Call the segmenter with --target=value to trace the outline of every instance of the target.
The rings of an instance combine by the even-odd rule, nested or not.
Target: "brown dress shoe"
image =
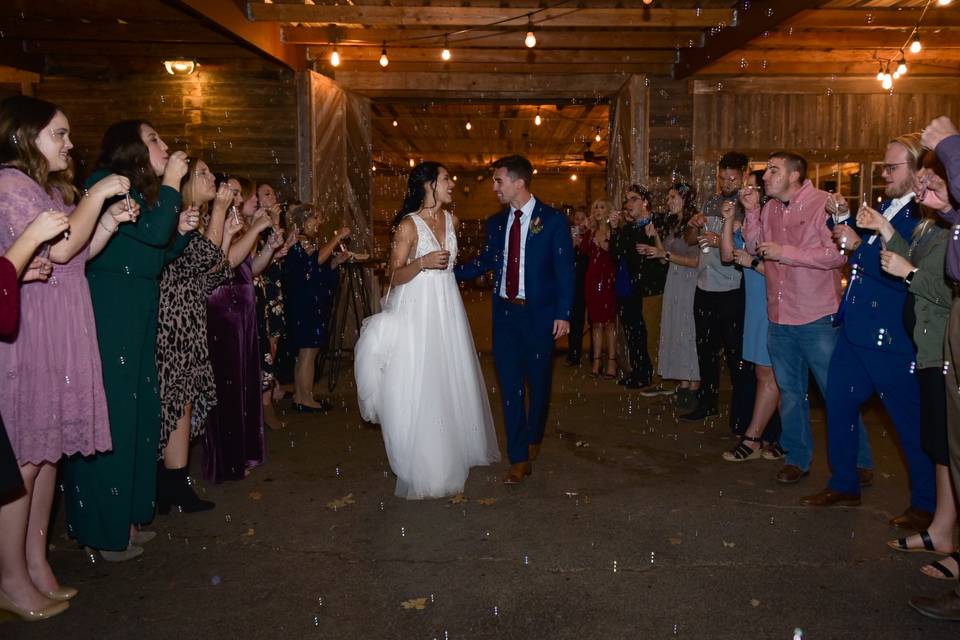
[[[529,461],[535,461],[539,456],[541,446],[540,442],[535,444],[530,444],[528,447],[528,457]]]
[[[832,506],[859,506],[861,502],[860,496],[856,494],[850,494],[838,492],[828,488],[815,495],[800,498],[800,503],[807,506],[825,507]]]
[[[857,473],[858,473],[859,483],[861,487],[869,487],[873,485],[874,476],[874,472],[872,469],[858,468]]]
[[[927,617],[939,620],[952,621],[960,621],[960,594],[956,589],[935,597],[914,597],[909,600],[910,606],[918,612]]]
[[[526,476],[530,476],[532,472],[532,465],[528,462],[521,462],[512,465],[510,470],[503,480],[503,484],[520,484]]]
[[[805,471],[794,465],[786,465],[776,474],[776,479],[779,483],[786,484],[793,484],[798,482],[803,478],[809,475],[809,471]]]
[[[912,507],[909,507],[900,515],[891,519],[888,523],[895,527],[916,531],[927,530],[930,526],[933,519],[933,513]]]

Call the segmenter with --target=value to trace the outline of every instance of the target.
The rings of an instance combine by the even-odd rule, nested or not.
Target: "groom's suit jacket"
[[[526,302],[533,312],[538,326],[542,324],[552,329],[553,320],[569,320],[573,301],[575,282],[574,253],[567,219],[561,212],[537,200],[526,236],[524,258],[524,289]],[[485,248],[475,259],[455,268],[457,280],[474,279],[492,270],[494,274],[494,311],[499,304],[505,304],[500,298],[500,288],[504,266],[504,249],[510,221],[510,208],[506,206],[504,210],[488,219],[486,225],[487,236]]]

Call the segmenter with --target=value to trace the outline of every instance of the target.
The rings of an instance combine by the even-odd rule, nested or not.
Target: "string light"
[[[410,158],[408,162],[410,167],[413,168],[415,165],[415,160],[412,158]]]
[[[392,122],[392,126],[395,127],[397,127],[398,126],[398,122],[395,118]]]
[[[919,53],[922,49],[922,44],[920,38],[919,32],[919,28],[915,28],[914,35],[912,41],[910,45],[910,52],[915,54]]]
[[[538,107],[534,122],[536,126],[540,126],[542,123],[542,119],[540,113],[540,107]]]
[[[536,46],[537,40],[535,36],[533,31],[533,27],[532,16],[528,16],[528,31],[525,38],[524,43],[527,48],[532,48]]]
[[[571,174],[570,179],[570,180],[575,182],[576,180],[577,182],[578,178],[577,174],[573,173],[575,174]]]
[[[901,50],[901,54],[896,71],[900,76],[906,74],[908,70],[905,58]]]
[[[339,66],[341,61],[340,56],[337,50],[336,45],[334,45],[333,50],[330,57],[330,62],[331,66],[335,67]]]
[[[384,41],[382,46],[381,55],[379,59],[379,63],[381,67],[385,68],[389,65],[389,60],[387,56],[386,42]]]
[[[882,61],[877,64],[879,65],[878,72],[876,76],[877,81],[882,81],[884,77],[884,67]]]
[[[885,73],[881,83],[882,89],[888,90],[892,88],[893,83],[893,79],[891,74],[890,74],[888,69]]]
[[[448,37],[445,33],[443,49],[441,53],[441,58],[445,61],[449,61],[451,58],[451,53],[449,49],[448,42]]]
[[[466,130],[469,131],[472,129],[472,122],[471,124],[470,120],[467,120],[465,127]]]
[[[950,4],[952,0],[938,0],[937,2],[938,6],[946,6]]]
[[[597,142],[601,142],[602,138],[600,130],[600,127],[597,127],[596,130],[595,141]]]

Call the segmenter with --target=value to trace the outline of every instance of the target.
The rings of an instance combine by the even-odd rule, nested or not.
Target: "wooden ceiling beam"
[[[256,56],[257,53],[231,43],[224,44],[212,43],[159,43],[145,42],[141,43],[109,41],[29,40],[23,42],[24,52],[48,55],[70,55],[80,57],[96,56],[101,57],[131,56],[142,57],[154,57],[159,59],[182,58],[198,59],[201,63],[204,58],[227,58],[232,57],[243,58]]]
[[[109,23],[87,23],[76,21],[59,20],[53,21],[30,21],[24,20],[0,23],[5,39],[56,40],[150,42],[176,42],[221,43],[234,42],[230,38],[196,21],[176,23],[165,22]]]
[[[692,82],[692,90],[694,94],[740,93],[745,94],[812,94],[823,95],[826,87],[830,87],[834,95],[843,94],[886,94],[873,74],[856,77],[833,78],[821,74],[820,76],[788,76],[766,77],[761,76],[725,78],[719,91],[717,80],[705,80],[697,79]],[[919,77],[909,75],[894,82],[894,92],[909,94],[960,95],[960,83],[949,81],[941,78]]]
[[[826,0],[793,0],[789,3],[779,2],[775,0],[757,0],[751,4],[749,10],[737,9],[735,24],[709,35],[702,47],[681,49],[674,70],[674,79],[684,79],[694,74],[767,31],[773,30],[781,23],[800,12],[823,4]]]
[[[562,50],[530,49],[464,49],[451,47],[451,63],[508,63],[538,65],[543,64],[606,64],[613,65],[624,64],[655,63],[671,64],[676,57],[672,50],[640,50],[618,49],[598,50],[568,49]],[[390,47],[388,52],[391,65],[395,62],[428,62],[442,63],[439,47]],[[338,46],[338,52],[344,64],[354,61],[378,62],[381,54],[381,47]],[[312,46],[307,48],[307,59],[312,60],[326,60],[332,51],[332,46]]]
[[[376,73],[397,75],[415,72],[433,73],[484,74],[493,72],[515,74],[537,73],[560,74],[639,74],[644,73],[652,75],[669,76],[673,68],[672,63],[626,63],[614,65],[607,63],[592,64],[586,63],[557,64],[553,63],[536,63],[461,62],[455,61],[445,63],[439,61],[433,62],[391,61],[388,71],[383,70],[376,61],[345,61],[335,70],[325,61],[316,65],[316,70],[328,73],[339,81],[343,73]]]
[[[223,32],[245,46],[250,47],[265,56],[295,71],[303,70],[306,66],[306,58],[304,52],[297,46],[283,42],[279,25],[253,22],[249,21],[240,7],[232,0],[167,0],[192,14],[203,18],[215,28]]]
[[[761,58],[749,59],[747,67],[742,67],[738,60],[722,61],[714,64],[698,73],[697,77],[734,75],[739,76],[821,76],[826,73],[835,76],[857,76],[868,75],[875,76],[878,70],[878,61],[860,62],[821,62],[813,61],[787,62],[768,62],[764,70]],[[958,74],[958,64],[955,60],[942,63],[908,62],[910,74],[938,76],[955,80]],[[831,84],[822,84],[819,92],[823,92],[828,88],[832,88]],[[881,84],[875,80],[878,91]]]
[[[536,34],[538,43],[536,49],[624,49],[671,49],[681,46],[696,46],[701,43],[703,35],[701,31],[683,30],[676,31],[662,30],[628,30],[619,25],[619,29],[605,30],[551,31],[538,29]],[[331,43],[332,33],[342,45],[356,45],[379,46],[385,40],[389,46],[441,46],[446,32],[442,30],[388,29],[353,29],[299,26],[284,26],[282,30],[284,42],[295,44],[325,45]],[[515,45],[521,49],[525,31],[516,29],[504,30],[483,29],[450,38],[450,45],[455,48],[484,48],[499,49]]]
[[[745,49],[790,48],[823,48],[828,47],[844,49],[899,49],[912,33],[912,28],[860,30],[781,29],[755,39],[745,45]],[[939,28],[935,31],[924,31],[922,37],[924,48],[960,48],[960,29]]]
[[[781,19],[785,26],[792,26],[798,28],[859,29],[909,28],[914,27],[921,14],[921,8],[899,9],[868,8],[860,9],[817,9],[809,8],[791,16],[789,20]],[[935,3],[930,9],[923,22],[931,28],[942,27],[960,27],[960,13],[953,7],[938,8]]]
[[[350,25],[410,26],[415,27],[431,26],[448,28],[482,26],[505,20],[504,25],[522,27],[528,23],[529,8],[459,6],[454,7],[342,6],[303,4],[267,4],[249,1],[247,13],[250,19],[258,22],[312,23]],[[578,8],[572,6],[542,10],[533,17],[533,24],[554,27],[618,27],[626,24],[649,27],[668,28],[687,27],[704,28],[731,21],[732,14],[729,9],[669,9],[644,7],[640,8]]]
[[[807,49],[758,49],[737,51],[729,54],[714,64],[721,64],[729,62],[738,62],[743,58],[751,63],[766,59],[768,63],[779,62],[801,62],[808,65],[837,62],[853,63],[858,62],[868,62],[876,65],[878,60],[873,49]],[[939,64],[946,64],[960,62],[960,48],[944,49],[933,49],[925,47],[920,54],[904,53],[908,65]],[[960,65],[956,65],[956,71],[960,76]]]
[[[346,89],[371,97],[397,98],[404,97],[429,101],[433,96],[471,100],[535,100],[544,103],[573,98],[584,99],[605,99],[621,87],[627,76],[623,74],[535,74],[477,73],[473,74],[417,72],[403,73],[385,73],[381,70],[377,72],[359,72],[343,71],[336,74],[336,82]]]

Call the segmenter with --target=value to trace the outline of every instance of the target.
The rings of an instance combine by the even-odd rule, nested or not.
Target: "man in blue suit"
[[[493,352],[500,388],[511,468],[503,480],[504,484],[517,484],[532,473],[531,461],[537,457],[544,434],[549,404],[553,362],[554,340],[569,333],[569,322],[575,286],[574,254],[567,219],[562,213],[538,201],[529,190],[533,172],[530,162],[522,156],[514,155],[499,159],[494,164],[493,190],[505,209],[487,220],[486,247],[474,261],[455,267],[457,280],[473,279],[493,270]]]
[[[895,426],[908,467],[912,503],[905,513],[891,520],[892,525],[924,530],[929,524],[935,504],[935,487],[933,463],[921,449],[919,386],[914,372],[916,355],[915,347],[903,321],[909,281],[889,275],[881,270],[882,235],[858,226],[851,219],[848,224],[837,224],[832,233],[840,246],[852,251],[850,279],[835,321],[841,328],[828,373],[827,406],[829,457],[832,475],[827,488],[818,494],[802,498],[800,502],[811,506],[860,505],[860,485],[856,461],[860,431],[857,427],[860,407],[875,393],[879,395]],[[883,168],[887,200],[881,205],[880,212],[898,234],[909,241],[920,218],[914,197],[913,184],[921,149],[918,135],[904,135],[888,143]],[[866,210],[861,210],[860,216],[874,215]]]

